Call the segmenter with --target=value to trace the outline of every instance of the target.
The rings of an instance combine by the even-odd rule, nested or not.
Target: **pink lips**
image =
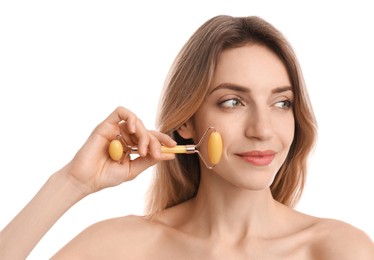
[[[238,154],[242,159],[251,164],[255,166],[264,166],[268,165],[272,162],[274,158],[276,153],[274,151],[270,150],[265,150],[267,151],[251,151],[239,154]]]

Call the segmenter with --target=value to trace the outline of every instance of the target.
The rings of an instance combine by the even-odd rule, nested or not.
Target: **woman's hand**
[[[38,242],[58,219],[72,206],[86,195],[107,187],[114,186],[134,178],[146,168],[162,160],[174,159],[174,154],[160,154],[161,143],[168,146],[174,146],[175,142],[167,135],[145,129],[141,121],[131,112],[125,108],[119,107],[100,124],[94,130],[86,142],[71,161],[63,168],[51,176],[35,196],[0,233],[0,259],[25,259]],[[140,153],[139,157],[133,160],[125,157],[121,163],[112,160],[109,155],[108,148],[110,143],[120,132],[126,141],[133,145],[138,145]]]
[[[79,186],[86,195],[100,190],[104,188],[115,186],[127,181],[134,179],[136,176],[147,168],[162,160],[169,160],[175,158],[175,154],[161,154],[161,144],[172,147],[176,145],[175,141],[165,134],[154,131],[150,131],[146,129],[140,119],[132,112],[122,107],[118,107],[101,123],[96,127],[86,142],[77,153],[71,162],[62,169],[69,179]],[[120,133],[129,144],[138,146],[139,157],[131,161],[128,155],[119,162],[114,161],[109,157],[108,149],[110,142]]]

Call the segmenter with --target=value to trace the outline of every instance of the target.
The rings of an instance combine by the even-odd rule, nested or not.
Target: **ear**
[[[190,119],[177,129],[178,134],[183,138],[186,139],[190,139],[194,137],[194,129],[193,124],[191,119]]]

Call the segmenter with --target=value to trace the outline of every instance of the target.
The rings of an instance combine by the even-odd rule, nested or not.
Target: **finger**
[[[113,139],[121,130],[118,129],[126,129],[126,132],[129,133],[136,131],[136,127],[134,122],[136,122],[136,115],[130,111],[123,107],[117,107],[110,115],[95,128],[92,134],[98,134],[104,137],[109,140]],[[121,126],[122,122],[126,122],[127,123]]]
[[[136,131],[134,134],[138,140],[138,151],[140,156],[146,156],[148,152],[148,148],[150,141],[150,135],[148,131],[144,126],[142,122],[139,118],[137,118],[136,123]]]
[[[119,125],[120,125],[120,134],[122,138],[125,142],[127,144],[131,146],[136,145],[137,145],[138,141],[136,136],[132,133],[130,133],[126,125],[128,124],[124,121],[121,121]]]
[[[128,117],[127,116],[126,125],[128,130],[130,134],[134,134],[136,132],[137,128],[136,123],[138,118],[137,117],[134,113],[133,115],[132,115]]]
[[[151,130],[153,131],[150,131],[159,141],[162,144],[169,147],[175,147],[173,146],[177,145],[176,141],[171,138],[170,136],[163,133],[161,133],[157,131]]]
[[[123,124],[129,133],[135,133],[136,129],[136,125],[137,117],[134,113],[127,109],[121,106],[119,106],[107,117],[105,121],[111,124],[120,124],[124,122],[126,123],[124,124]]]
[[[157,160],[160,158],[161,154],[161,144],[159,140],[157,139],[155,135],[153,135],[150,131],[150,137],[149,150],[150,156]]]
[[[176,145],[176,142],[167,135],[156,131],[149,131],[151,137],[150,144],[149,146],[151,155],[156,159],[160,160],[161,152],[161,145],[165,145],[169,147],[172,147]]]

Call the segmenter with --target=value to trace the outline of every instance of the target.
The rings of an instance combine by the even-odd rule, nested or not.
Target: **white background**
[[[297,209],[316,216],[340,219],[364,230],[374,239],[372,200],[374,192],[372,183],[374,134],[373,119],[373,76],[374,44],[372,27],[374,20],[369,1],[262,1],[123,1],[38,1],[1,1],[0,6],[0,230],[12,219],[32,197],[51,174],[69,161],[96,125],[100,122],[119,104],[130,108],[143,120],[148,128],[154,128],[155,113],[161,87],[174,57],[191,34],[206,20],[218,14],[241,15],[256,15],[264,18],[282,31],[292,44],[299,58],[319,124],[319,140],[311,161],[307,186]],[[102,219],[131,214],[142,214],[145,193],[152,173],[150,169],[133,181],[92,195],[80,202],[67,212],[47,234],[31,254],[29,259],[46,259],[87,226]]]

